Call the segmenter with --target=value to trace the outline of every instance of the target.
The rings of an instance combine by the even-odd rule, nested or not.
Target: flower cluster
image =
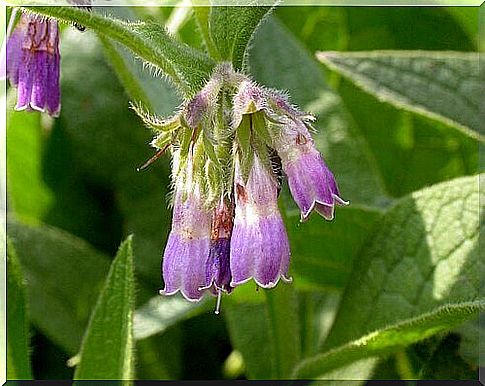
[[[174,207],[172,228],[164,253],[162,270],[165,287],[161,294],[170,295],[180,291],[185,298],[191,301],[199,301],[206,292],[220,296],[221,292],[229,293],[236,287],[252,279],[262,288],[273,288],[280,280],[289,281],[290,246],[278,205],[281,171],[286,175],[290,191],[301,212],[301,221],[307,220],[313,209],[327,220],[333,219],[335,206],[349,204],[341,198],[334,176],[316,148],[311,135],[311,123],[314,118],[293,106],[281,92],[260,86],[244,75],[233,70],[231,64],[223,63],[217,66],[212,76],[198,94],[183,104],[175,115],[165,120],[159,119],[146,113],[139,107],[134,107],[147,125],[157,132],[152,145],[162,151],[170,148],[173,156]]]

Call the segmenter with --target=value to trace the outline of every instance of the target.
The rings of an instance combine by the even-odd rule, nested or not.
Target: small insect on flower
[[[9,79],[12,86],[18,88],[16,110],[32,110],[45,111],[55,117],[59,115],[60,109],[60,89],[59,85],[60,69],[59,33],[57,21],[45,18],[28,13],[22,13],[20,19],[7,40],[6,49],[6,59],[2,61],[7,71],[2,73]],[[10,23],[14,22],[16,14],[12,14]]]

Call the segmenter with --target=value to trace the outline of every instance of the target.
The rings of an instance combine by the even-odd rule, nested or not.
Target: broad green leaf
[[[85,242],[61,230],[44,225],[40,227],[27,226],[11,219],[8,223],[8,235],[15,247],[26,282],[27,296],[31,321],[54,342],[64,349],[68,354],[73,355],[78,351],[85,328],[87,324],[92,307],[92,299],[96,298],[109,267],[109,261],[107,257],[95,250]]]
[[[357,259],[332,329],[323,347],[323,353],[304,362],[297,371],[300,376],[318,376],[358,359],[392,351],[439,332],[450,329],[471,317],[484,307],[484,300],[479,296],[478,249],[479,217],[478,176],[457,179],[416,192],[400,201],[381,218],[370,238]]]
[[[130,236],[121,246],[111,266],[103,288],[97,301],[84,336],[80,353],[80,361],[76,368],[74,379],[81,380],[108,380],[113,379],[128,380],[133,378],[134,353],[133,348],[133,315],[135,286],[134,275],[133,255]]]
[[[465,175],[477,174],[478,156],[478,142],[460,131],[452,129],[443,123],[415,114],[397,109],[393,106],[379,101],[371,95],[367,94],[343,78],[338,89],[344,103],[372,152],[386,190],[393,197],[400,197],[430,185]]]
[[[424,115],[458,128],[466,134],[473,138],[484,140],[482,123],[483,117],[479,108],[481,96],[485,90],[479,79],[478,54],[474,53],[445,52],[403,51],[374,51],[372,52],[344,53],[332,52],[317,52],[317,58],[328,67],[349,79],[365,91],[374,95],[379,99],[392,104],[397,107]]]
[[[303,361],[297,366],[293,375],[298,378],[323,378],[335,379],[332,370],[340,368],[350,363],[397,351],[403,347],[436,334],[450,329],[468,319],[476,315],[481,311],[485,310],[485,302],[480,301],[446,305],[438,308],[432,312],[417,317],[404,320],[396,324],[363,336],[358,339]]]
[[[270,329],[270,334],[273,347],[273,354],[275,369],[275,378],[280,379],[289,379],[292,370],[300,358],[301,352],[301,348],[299,318],[298,298],[294,287],[290,284],[280,283],[277,287],[271,290],[266,290],[266,304],[268,312]]]
[[[53,17],[66,22],[76,22],[93,30],[126,46],[136,55],[153,66],[172,79],[181,92],[187,96],[193,95],[201,88],[204,81],[210,74],[214,64],[206,55],[193,49],[188,46],[173,39],[162,26],[156,23],[139,21],[135,23],[124,22],[118,19],[105,17],[84,11],[74,7],[45,7],[33,6],[28,9],[43,15]],[[22,1],[23,6],[30,5]]]
[[[150,336],[163,333],[166,329],[181,321],[194,316],[207,310],[207,303],[204,301],[197,303],[191,303],[182,298],[176,297],[164,297],[158,296],[151,299],[136,311],[134,317],[134,339],[139,340],[144,339]]]
[[[229,5],[225,4],[215,4],[211,9],[208,22],[210,35],[212,41],[217,49],[220,60],[227,60],[232,62],[235,69],[242,70],[246,65],[246,50],[257,28],[270,11],[272,7],[264,6],[243,6]]]
[[[23,380],[32,379],[32,372],[30,363],[29,344],[29,327],[26,300],[25,287],[20,266],[12,243],[7,238],[7,302],[8,306],[7,317],[7,379],[12,380],[18,379]]]

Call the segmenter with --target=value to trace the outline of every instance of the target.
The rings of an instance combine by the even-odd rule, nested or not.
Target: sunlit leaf
[[[372,94],[381,100],[392,104],[399,108],[425,115],[456,127],[473,138],[480,138],[483,142],[483,115],[479,109],[481,97],[485,91],[483,84],[479,78],[478,53],[407,51],[374,51],[372,52],[344,53],[334,52],[317,52],[317,58],[331,69],[348,78],[367,92]]]
[[[324,345],[322,354],[304,361],[297,369],[297,375],[304,377],[315,377],[356,360],[392,351],[439,332],[450,329],[475,315],[485,307],[485,301],[480,298],[478,264],[479,205],[478,176],[457,179],[419,191],[401,200],[379,221],[372,237],[357,259],[332,329]]]

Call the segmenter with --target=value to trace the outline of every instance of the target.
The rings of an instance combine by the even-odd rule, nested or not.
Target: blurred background
[[[137,379],[208,379],[258,377],[258,372],[248,374],[240,352],[234,349],[234,341],[261,350],[265,348],[264,295],[250,282],[222,301],[223,315],[213,315],[213,298],[195,306],[178,299],[164,304],[173,311],[177,306],[184,310],[164,325],[153,321],[161,307],[156,293],[162,286],[160,264],[172,217],[166,199],[169,189],[169,160],[167,155],[142,173],[135,170],[155,153],[149,145],[152,136],[129,107],[130,100],[109,59],[121,54],[129,68],[136,72],[156,113],[168,116],[181,101],[170,85],[117,45],[100,41],[92,31],[81,32],[64,24],[61,39],[62,112],[57,120],[37,113],[13,112],[16,90],[8,89],[7,146],[8,232],[14,242],[26,279],[30,320],[32,365],[35,379],[72,379],[73,369],[67,361],[76,354],[93,305],[121,240],[133,233],[137,283],[136,370]],[[463,175],[475,174],[478,167],[478,142],[438,122],[397,109],[360,90],[349,82],[326,70],[315,58],[315,51],[404,50],[476,51],[478,46],[478,8],[378,7],[287,7],[278,8],[258,30],[250,52],[250,75],[267,86],[288,90],[294,103],[318,115],[315,140],[340,185],[341,195],[352,203],[348,208],[338,208],[332,224],[313,216],[308,223],[300,224],[298,211],[284,185],[280,200],[291,242],[292,254],[291,272],[300,300],[301,319],[311,317],[312,329],[302,332],[307,353],[313,352],[328,332],[342,291],[350,275],[353,260],[380,213],[396,199],[429,185]],[[441,365],[423,370],[429,378],[475,378],[476,370],[467,336],[458,331],[432,340]],[[203,48],[191,8],[95,8],[95,11],[129,19],[150,18],[166,24],[173,34],[194,47]],[[403,374],[394,356],[381,360],[371,375],[375,379],[401,378]],[[408,352],[411,363],[419,363],[430,355],[428,342],[415,345]]]

